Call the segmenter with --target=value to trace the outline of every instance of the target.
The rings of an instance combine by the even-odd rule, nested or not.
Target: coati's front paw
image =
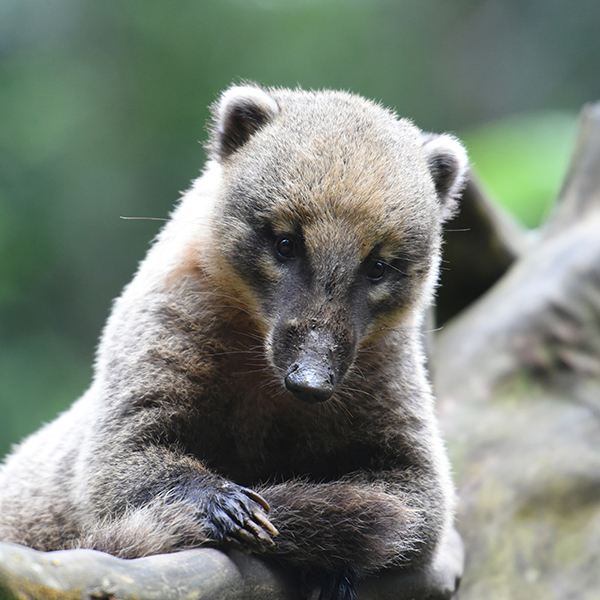
[[[208,523],[217,541],[225,543],[244,551],[262,552],[274,544],[272,537],[279,533],[266,516],[270,509],[268,504],[260,495],[249,489],[230,482],[226,482],[219,486],[218,491],[207,498],[205,507]]]

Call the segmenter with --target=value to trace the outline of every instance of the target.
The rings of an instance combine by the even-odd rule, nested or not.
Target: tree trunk
[[[555,211],[532,244],[485,295],[447,324],[436,339],[434,363],[440,414],[454,466],[459,495],[458,527],[465,541],[467,559],[460,600],[499,600],[596,599],[600,597],[600,104],[584,108],[575,153]]]

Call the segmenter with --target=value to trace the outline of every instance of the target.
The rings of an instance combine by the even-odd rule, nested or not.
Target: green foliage
[[[91,348],[81,352],[68,337],[54,333],[50,330],[21,336],[11,342],[0,344],[0,379],[3,393],[1,409],[2,413],[2,430],[3,434],[0,438],[0,454],[7,452],[11,444],[16,442],[39,427],[42,423],[50,421],[84,391],[90,382],[92,358]]]
[[[529,227],[536,227],[544,220],[559,192],[561,183],[565,175],[575,139],[577,124],[576,114],[555,112],[549,113],[542,112],[504,119],[465,133],[462,137],[466,144],[475,170],[493,197]]]

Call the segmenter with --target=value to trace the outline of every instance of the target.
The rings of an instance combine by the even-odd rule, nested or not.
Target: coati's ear
[[[434,182],[437,195],[441,205],[441,217],[443,222],[449,219],[454,215],[458,205],[458,197],[465,186],[468,166],[468,158],[465,148],[455,137],[446,134],[440,135],[426,133],[422,133],[423,150]]]
[[[212,108],[214,122],[211,131],[211,140],[208,147],[213,157],[220,161],[229,156],[245,144],[250,138],[255,133],[279,114],[280,109],[276,101],[264,90],[256,86],[245,85],[243,86],[234,86],[226,90]]]

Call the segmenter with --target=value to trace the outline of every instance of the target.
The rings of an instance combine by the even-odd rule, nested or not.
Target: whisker
[[[364,373],[356,363],[355,362],[352,366],[352,369],[357,371],[361,377],[362,379],[366,379]]]
[[[391,264],[384,261],[379,261],[383,264],[387,267],[388,267],[398,272],[402,275],[407,276],[407,273],[403,271],[397,267]]]
[[[250,308],[250,304],[244,301],[239,298],[232,296],[224,292],[219,288],[214,289],[209,289],[199,290],[195,293],[196,295],[205,294],[215,295],[223,298],[227,298],[236,302],[238,302]],[[208,279],[207,273],[203,273],[204,278]]]
[[[140,220],[157,221],[161,221],[165,222],[171,220],[167,218],[148,217],[138,216],[121,216],[118,218],[125,220]]]
[[[253,318],[256,318],[254,314],[253,314],[248,310],[244,308],[234,304],[235,305],[221,305],[221,308],[227,308],[236,309],[248,315]]]
[[[232,332],[241,335],[245,336],[260,342],[263,342],[263,338],[257,335],[247,332],[235,330],[232,329]]]
[[[265,372],[269,370],[268,367],[261,367],[263,368],[251,369],[252,370],[239,371],[231,373],[231,375],[245,375],[249,374]]]
[[[344,387],[343,391],[346,392],[353,392],[358,394],[362,394],[368,396],[374,400],[375,400],[379,399],[374,395],[370,393],[363,389],[358,388]]]
[[[279,380],[273,376],[271,376],[265,380],[260,383],[259,386],[261,389],[266,390],[272,394],[272,398],[277,399],[283,397],[286,391],[281,385]]]
[[[255,354],[256,352],[257,351],[247,349],[249,350],[230,350],[218,352],[212,352],[211,351],[210,356],[222,356],[238,354]]]
[[[334,394],[329,401],[331,409],[339,412],[340,411],[345,414],[350,423],[354,417],[352,413],[343,400]]]
[[[423,333],[434,333],[440,331],[444,329],[444,326],[439,326],[439,327],[432,329],[424,330]]]

